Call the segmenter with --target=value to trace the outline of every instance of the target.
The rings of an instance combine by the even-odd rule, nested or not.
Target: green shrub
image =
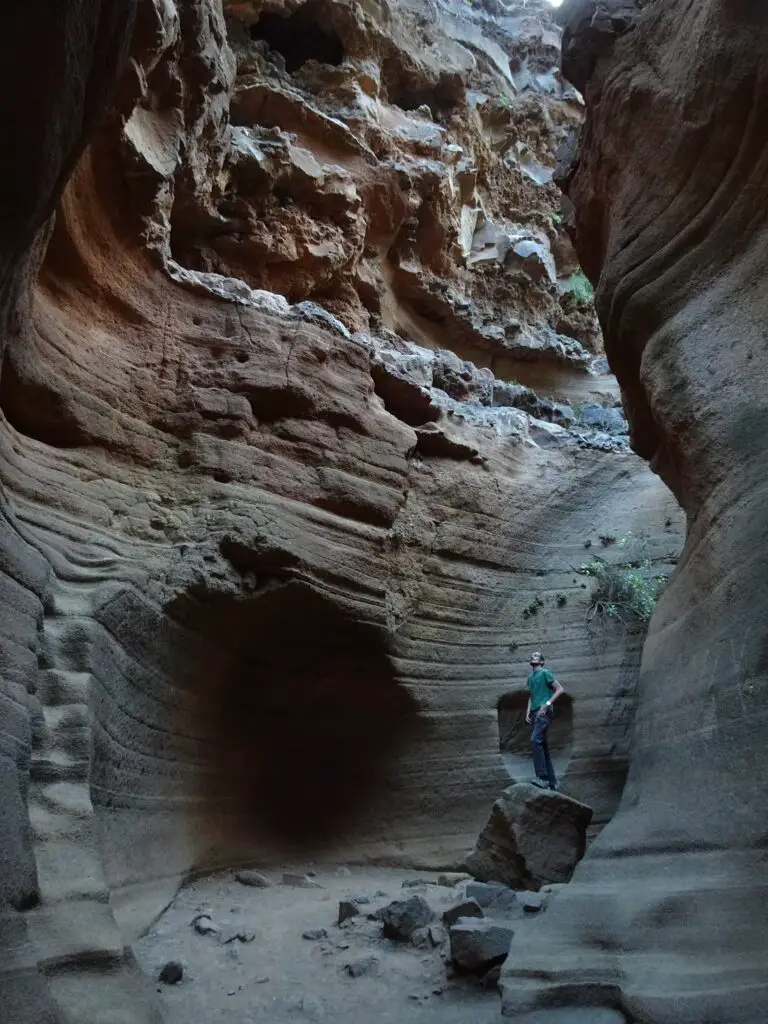
[[[611,565],[597,559],[588,566],[582,567],[584,572],[596,581],[591,597],[591,606],[587,614],[608,616],[626,624],[633,620],[644,624],[650,620],[658,600],[668,581],[667,575],[656,573],[650,563]]]
[[[660,597],[668,582],[668,574],[660,571],[647,555],[645,539],[634,537],[631,533],[619,540],[618,545],[625,550],[626,560],[619,563],[610,563],[596,555],[592,562],[579,567],[579,572],[592,578],[594,584],[585,618],[588,637],[594,643],[599,639],[604,646],[606,624],[612,621],[626,629],[634,626],[646,627]]]
[[[578,269],[569,277],[566,290],[572,297],[577,306],[585,306],[591,304],[594,298],[594,290],[591,284],[582,270]]]

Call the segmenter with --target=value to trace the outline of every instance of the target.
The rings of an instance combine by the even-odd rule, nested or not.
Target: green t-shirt
[[[531,708],[533,712],[541,707],[552,697],[554,676],[548,669],[540,668],[535,671],[528,677],[527,686],[531,695]]]

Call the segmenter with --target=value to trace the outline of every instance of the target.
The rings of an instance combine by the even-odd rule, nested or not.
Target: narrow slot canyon
[[[63,0],[54,18],[11,0],[0,14],[0,78],[5,86],[0,294],[0,1014],[1,1024],[323,1024],[763,1024],[768,993],[764,918],[765,724],[762,407],[764,139],[768,18],[758,5],[678,0],[412,0],[389,4],[320,0]]]

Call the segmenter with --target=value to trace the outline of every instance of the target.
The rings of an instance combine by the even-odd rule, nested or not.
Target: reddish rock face
[[[766,813],[766,683],[764,627],[766,517],[764,343],[768,298],[765,288],[768,167],[763,127],[768,109],[767,12],[762,4],[661,0],[633,5],[572,3],[565,9],[564,67],[587,98],[587,120],[566,187],[573,202],[576,249],[593,282],[607,351],[625,394],[635,446],[668,481],[688,514],[689,532],[678,572],[660,603],[644,649],[630,771],[620,809],[557,899],[544,928],[511,952],[504,1007],[510,1013],[557,998],[598,1006],[620,1006],[632,1018],[668,1024],[762,1020],[768,983],[763,954],[768,938],[763,907],[768,878],[763,855]],[[549,981],[539,981],[542,959],[548,962]],[[611,13],[622,8],[622,18],[611,27]]]
[[[680,520],[673,499],[629,448],[586,289],[562,225],[552,173],[555,148],[581,115],[578,99],[555,71],[559,36],[542,6],[514,8],[497,17],[467,7],[366,12],[344,4],[262,5],[141,1],[132,31],[130,6],[72,2],[46,20],[19,13],[0,75],[13,78],[3,96],[27,95],[22,118],[1,121],[9,179],[2,195],[0,421],[0,709],[2,935],[0,1015],[4,1022],[81,1020],[83,1005],[145,1023],[156,1013],[122,952],[190,870],[299,852],[429,866],[461,863],[501,788],[528,769],[520,726],[528,650],[543,646],[572,698],[553,743],[568,790],[594,807],[597,830],[612,816],[626,775],[642,624],[609,617],[584,629],[596,606],[592,555],[669,572],[679,546]]]

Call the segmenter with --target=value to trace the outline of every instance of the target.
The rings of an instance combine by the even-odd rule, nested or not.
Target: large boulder
[[[587,829],[593,813],[591,808],[560,793],[542,790],[528,783],[509,786],[494,804],[489,820],[479,837],[475,848],[466,861],[468,869],[480,880],[499,882],[516,889],[536,889],[547,882],[567,882],[585,851]]]

